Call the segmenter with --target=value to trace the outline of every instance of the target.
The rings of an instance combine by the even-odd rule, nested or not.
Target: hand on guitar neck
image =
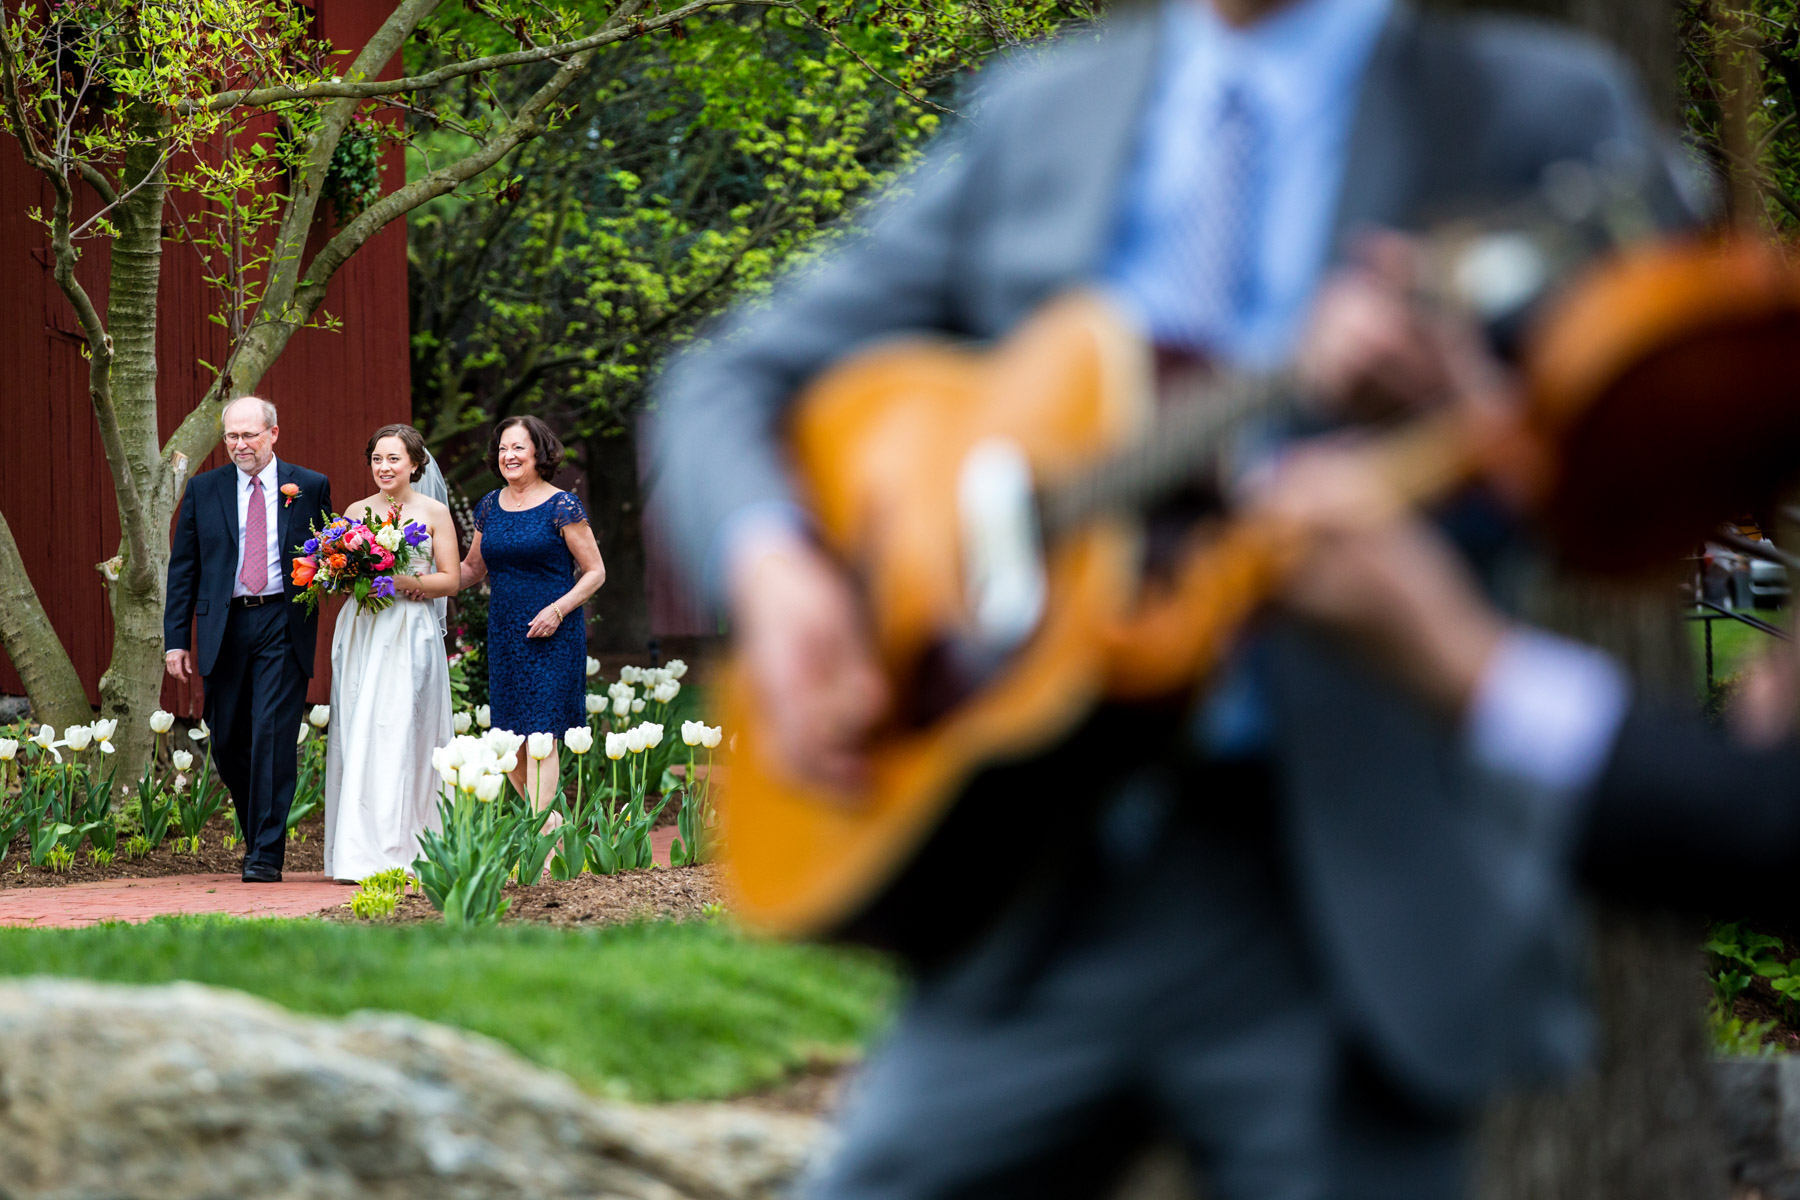
[[[727,580],[736,645],[767,723],[765,733],[774,760],[796,779],[824,786],[832,792],[853,793],[864,774],[863,752],[869,732],[886,712],[890,699],[871,644],[859,602],[842,570],[804,535],[774,522],[747,529],[731,549]]]
[[[1448,714],[1461,715],[1507,631],[1507,622],[1483,597],[1469,571],[1446,540],[1397,496],[1354,446],[1325,444],[1296,450],[1256,488],[1250,506],[1255,518],[1277,529],[1303,548],[1277,598],[1287,610],[1351,640],[1414,692]]]

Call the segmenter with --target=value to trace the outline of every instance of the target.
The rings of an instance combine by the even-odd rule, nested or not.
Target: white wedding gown
[[[329,730],[325,811],[324,871],[329,878],[357,881],[394,866],[409,869],[419,853],[417,838],[422,829],[438,829],[439,780],[430,763],[431,750],[448,744],[452,736],[452,701],[443,639],[433,603],[401,599],[373,615],[348,602],[339,614],[332,643],[332,713]],[[431,562],[431,541],[427,538],[416,552]]]

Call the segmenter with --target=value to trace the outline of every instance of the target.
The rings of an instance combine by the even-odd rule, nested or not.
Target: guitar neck
[[[1213,469],[1227,441],[1249,421],[1286,410],[1299,390],[1293,374],[1285,372],[1232,376],[1178,377],[1166,390],[1161,415],[1137,441],[1080,474],[1042,489],[1039,496],[1040,519],[1046,539],[1052,541],[1106,513],[1143,511]]]

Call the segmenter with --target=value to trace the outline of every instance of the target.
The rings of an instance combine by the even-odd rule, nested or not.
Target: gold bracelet
[[[553,602],[550,606],[552,610],[556,614],[559,625],[565,619],[562,611],[557,603]]]

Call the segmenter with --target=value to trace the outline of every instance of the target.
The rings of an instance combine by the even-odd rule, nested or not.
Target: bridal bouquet
[[[314,612],[323,596],[347,595],[368,612],[379,612],[393,603],[395,596],[394,575],[410,573],[416,550],[428,535],[428,528],[419,522],[403,521],[397,506],[381,518],[365,507],[364,521],[334,515],[323,527],[315,527],[292,566],[292,582],[303,590],[294,599]]]

